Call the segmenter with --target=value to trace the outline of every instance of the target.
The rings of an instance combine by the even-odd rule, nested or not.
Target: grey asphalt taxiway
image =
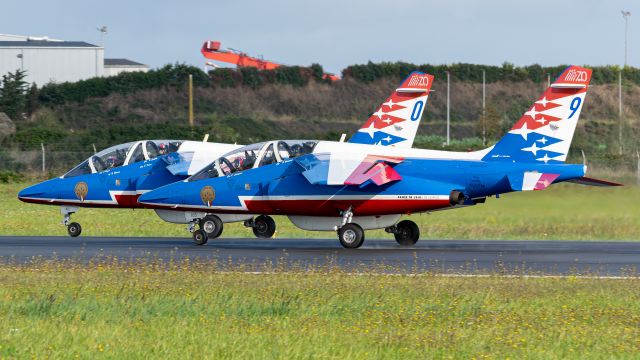
[[[266,264],[301,267],[320,267],[328,265],[356,271],[369,268],[384,269],[388,271],[431,271],[440,273],[463,274],[501,273],[511,274],[624,276],[637,276],[640,268],[640,242],[543,241],[432,240],[420,240],[414,247],[401,247],[392,240],[375,240],[367,239],[360,249],[343,249],[336,239],[213,239],[203,246],[193,245],[189,238],[59,237],[36,236],[30,237],[0,236],[0,262],[25,263],[53,259],[70,259],[74,261],[86,262],[115,257],[123,261],[146,259],[174,260],[187,258],[199,261],[217,260],[217,264],[227,263],[242,264],[248,269],[263,270]]]

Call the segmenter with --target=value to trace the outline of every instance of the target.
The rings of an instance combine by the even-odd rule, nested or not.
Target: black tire
[[[203,245],[207,243],[208,239],[207,233],[203,230],[199,229],[193,232],[193,240],[196,245]]]
[[[276,230],[276,224],[273,218],[269,216],[265,215],[260,215],[254,219],[253,227],[252,227],[254,235],[259,238],[271,238],[274,234]]]
[[[80,224],[76,222],[73,222],[68,225],[67,226],[68,234],[72,237],[76,237],[80,235],[82,231],[81,225]]]
[[[402,246],[410,246],[415,245],[419,238],[420,234],[419,228],[416,223],[410,220],[403,220],[396,225],[396,230],[397,230],[394,234],[395,240]]]
[[[342,246],[346,248],[352,249],[359,248],[363,243],[365,238],[364,234],[364,230],[358,225],[354,223],[350,223],[343,226],[338,230],[338,234],[339,240]]]
[[[218,237],[222,234],[223,230],[223,223],[219,217],[214,215],[208,215],[199,221],[200,229],[204,230],[207,234],[208,239],[213,239]]]

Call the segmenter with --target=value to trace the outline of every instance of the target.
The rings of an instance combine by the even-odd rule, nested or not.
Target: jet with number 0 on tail
[[[183,180],[196,173],[222,155],[232,150],[239,149],[241,145],[177,140],[143,140],[114,146],[97,153],[81,163],[62,176],[28,187],[20,192],[17,197],[24,202],[60,206],[63,222],[71,236],[79,236],[83,229],[78,222],[71,222],[71,215],[77,212],[82,207],[121,208],[137,208],[144,207],[136,201],[140,195],[154,189],[174,182]],[[415,98],[411,95],[404,95],[394,92],[366,122],[363,129],[376,125],[377,133],[365,130],[372,135],[370,141],[365,138],[359,141],[365,143],[378,139],[380,145],[412,147],[423,107],[410,115],[418,120],[405,125],[400,118],[408,116],[405,108],[410,105],[406,100],[426,102],[426,94]],[[223,223],[245,221],[252,227],[256,235],[262,237],[269,235],[264,232],[265,225],[270,229],[262,217],[253,222],[253,214],[210,214],[200,211],[184,211],[172,209],[156,209],[156,214],[166,222],[188,224],[189,231],[194,231],[195,225],[207,232],[208,238],[214,238],[222,232]],[[242,161],[238,157],[233,165],[242,168],[251,168],[253,150],[244,149],[240,152],[243,156]],[[273,161],[283,161],[284,150],[273,154]],[[380,119],[392,127],[381,126],[372,119]],[[204,198],[213,198],[215,193],[204,191]],[[380,113],[385,108],[386,116],[375,116]],[[386,131],[383,137],[381,131]]]
[[[138,201],[149,207],[207,212],[241,214],[252,213],[268,219],[270,215],[287,215],[296,226],[308,230],[335,230],[343,247],[356,248],[363,244],[366,229],[385,228],[402,245],[415,245],[420,233],[418,226],[410,220],[399,221],[402,215],[456,208],[484,203],[487,197],[515,191],[543,190],[555,183],[566,182],[599,186],[615,186],[619,184],[585,177],[586,165],[565,163],[591,78],[591,69],[571,65],[564,71],[522,116],[505,136],[488,149],[472,152],[453,152],[367,145],[358,142],[342,143],[323,141],[272,141],[248,146],[258,156],[254,167],[245,170],[234,168],[233,161],[241,149],[217,160],[207,170],[182,181],[152,191],[141,196]],[[397,92],[418,93],[420,88],[408,87],[406,81]],[[198,243],[206,242],[206,234],[198,231],[193,234]],[[275,150],[286,153],[278,162],[271,158]],[[416,102],[409,113],[421,106]],[[370,137],[376,138],[373,130]]]

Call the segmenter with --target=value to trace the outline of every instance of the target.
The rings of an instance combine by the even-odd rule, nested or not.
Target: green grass
[[[413,276],[351,275],[330,269],[304,273],[299,271],[252,274],[237,272],[217,272],[213,264],[178,262],[159,266],[152,261],[135,265],[109,263],[90,266],[55,263],[22,266],[0,265],[0,358],[120,358],[355,359],[509,358],[516,359],[585,359],[636,358],[640,349],[640,279],[527,278],[511,277],[456,278],[427,275]]]
[[[640,240],[640,187],[598,188],[567,184],[562,184],[543,191],[506,194],[499,199],[491,198],[484,204],[465,208],[408,216],[420,225],[423,239],[555,239],[588,240]],[[184,225],[165,223],[150,210],[110,209],[82,209],[71,218],[83,225],[83,236],[175,236],[189,238]],[[62,217],[57,206],[26,204],[17,200],[17,191],[30,184],[0,184],[0,235],[66,235],[66,230],[60,223]],[[275,237],[334,237],[333,232],[310,232],[297,229],[284,217],[277,217],[278,232]],[[224,237],[253,237],[252,232],[239,223],[225,225]],[[367,232],[367,238],[391,238],[383,230]]]

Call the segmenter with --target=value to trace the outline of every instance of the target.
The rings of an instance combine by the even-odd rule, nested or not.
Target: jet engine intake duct
[[[457,190],[453,190],[450,194],[449,201],[452,206],[459,205],[463,205],[465,201],[465,196],[462,192]]]

